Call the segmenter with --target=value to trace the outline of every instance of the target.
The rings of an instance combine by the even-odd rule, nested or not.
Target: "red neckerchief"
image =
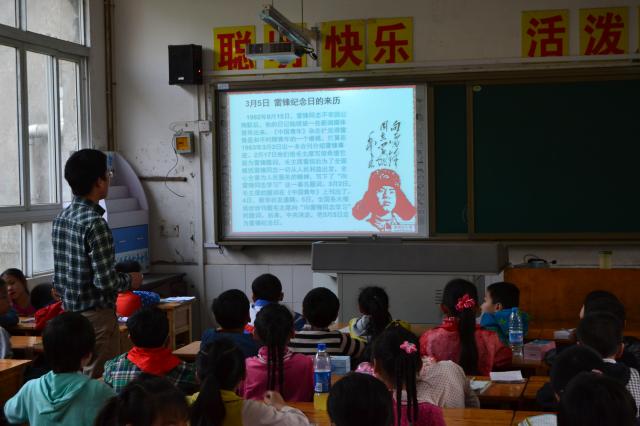
[[[173,355],[170,349],[165,347],[159,348],[143,348],[134,346],[127,354],[127,359],[140,368],[143,372],[160,376],[164,375],[179,365],[181,361],[180,359]]]
[[[442,324],[437,328],[441,328],[447,331],[453,332],[458,330],[458,319],[455,317],[445,317],[442,322]],[[477,323],[476,325],[476,329],[480,329],[481,328]]]

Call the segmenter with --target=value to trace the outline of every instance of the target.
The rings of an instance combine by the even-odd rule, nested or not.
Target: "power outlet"
[[[170,225],[165,222],[166,221],[161,221],[160,226],[160,234],[162,237],[169,238],[178,238],[179,236],[179,232],[180,230],[179,225],[175,224],[176,225]]]
[[[198,121],[198,131],[201,132],[210,132],[211,130],[211,125],[210,121],[206,120],[200,120],[202,121]]]

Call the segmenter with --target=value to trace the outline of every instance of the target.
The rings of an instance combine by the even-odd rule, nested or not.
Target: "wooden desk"
[[[196,299],[178,303],[177,302],[161,303],[157,306],[166,312],[169,323],[169,348],[175,350],[179,346],[187,345],[192,342],[192,306]]]
[[[180,348],[173,351],[173,355],[174,355],[186,362],[191,362],[195,361],[197,355],[200,349],[201,341],[194,341]]]
[[[19,390],[23,383],[23,374],[25,367],[32,362],[28,360],[0,359],[0,406],[4,405],[6,401],[12,397]]]
[[[512,404],[518,402],[522,396],[528,381],[526,379],[521,383],[504,383],[492,382],[485,390],[478,394],[478,397],[481,403],[507,403]],[[475,377],[478,380],[490,380],[490,378],[486,376]]]
[[[14,356],[19,355],[20,358],[30,359],[34,358],[35,354],[44,352],[42,342],[42,336],[11,336],[11,344]]]
[[[7,330],[11,335],[18,335],[29,336],[40,335],[42,332],[35,330],[35,322],[34,317],[19,316],[19,323],[14,326],[8,327]]]
[[[187,285],[184,279],[186,274],[182,273],[169,274],[149,273],[145,273],[140,290],[147,291],[152,291],[158,293],[162,298],[175,296],[179,296],[187,294]]]
[[[505,426],[510,425],[513,417],[513,411],[509,410],[477,409],[478,408],[444,408],[443,413],[446,425],[449,426],[485,426],[490,425]]]
[[[316,424],[318,426],[330,426],[331,422],[327,411],[315,410],[314,406],[312,402],[288,402],[287,404],[292,407],[296,408],[303,412],[308,418],[310,423]]]
[[[544,386],[544,385],[550,381],[550,378],[547,376],[533,376],[529,378],[523,394],[523,399],[527,401],[535,401],[538,390]]]
[[[513,418],[512,423],[512,425],[516,426],[525,419],[529,417],[541,415],[546,414],[556,414],[554,413],[545,412],[529,411],[516,411]]]
[[[544,376],[549,374],[550,367],[543,361],[529,360],[525,360],[521,358],[515,358],[515,356],[512,360],[511,369],[516,370],[523,370],[523,375],[528,376],[536,375],[537,376]]]

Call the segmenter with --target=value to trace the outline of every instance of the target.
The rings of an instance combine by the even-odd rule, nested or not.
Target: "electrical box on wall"
[[[174,146],[177,153],[182,154],[194,154],[194,132],[180,132],[182,133],[175,134],[173,138]]]

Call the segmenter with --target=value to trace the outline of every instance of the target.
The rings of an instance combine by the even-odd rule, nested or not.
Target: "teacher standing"
[[[54,287],[60,296],[65,311],[78,312],[90,320],[95,330],[96,344],[92,357],[84,368],[84,373],[95,378],[101,377],[105,361],[119,355],[119,329],[115,309],[115,304],[118,292],[139,288],[142,282],[142,273],[119,273],[115,271],[115,256],[112,232],[103,216],[105,211],[98,203],[107,196],[110,182],[110,173],[107,169],[107,156],[99,150],[84,149],[73,153],[65,165],[64,175],[74,195],[73,202],[57,216],[53,223],[52,237],[54,258]]]

